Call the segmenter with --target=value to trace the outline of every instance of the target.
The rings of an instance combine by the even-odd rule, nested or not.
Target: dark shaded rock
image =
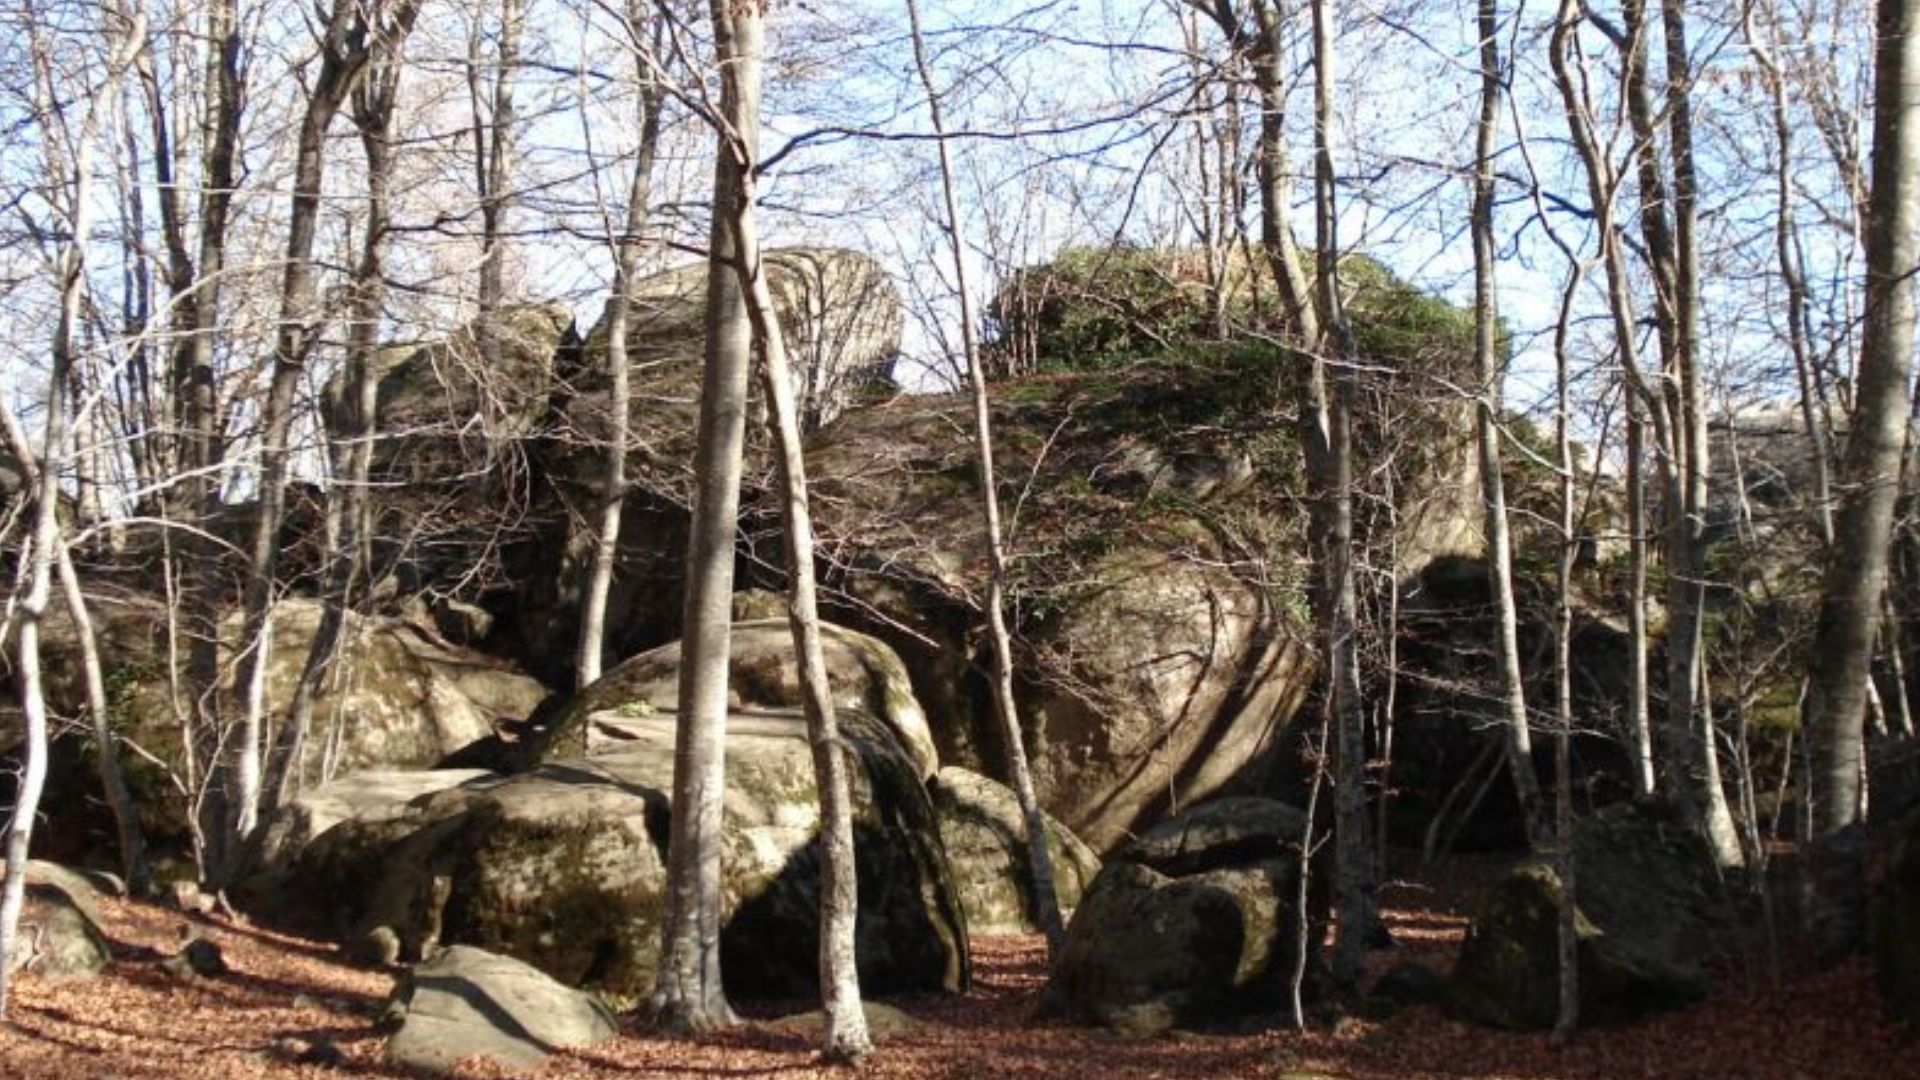
[[[1372,996],[1399,1007],[1433,1003],[1443,999],[1447,991],[1447,978],[1423,964],[1408,961],[1396,964],[1381,975],[1374,984],[1371,991]]]
[[[1669,821],[1664,811],[1649,804],[1631,803],[1612,807],[1580,822],[1576,831],[1579,978],[1582,1022],[1616,1022],[1698,1001],[1708,988],[1702,961],[1736,952],[1744,942],[1741,914],[1732,907],[1701,839]],[[1452,977],[1453,1003],[1464,1016],[1493,1025],[1518,1028],[1550,1028],[1557,1008],[1557,927],[1560,884],[1550,867],[1529,863],[1516,868],[1501,881],[1474,920]]]
[[[1886,872],[1875,906],[1873,950],[1884,1002],[1892,1016],[1920,1028],[1920,810],[1910,813],[1896,828],[1886,864]]]
[[[197,978],[216,978],[229,973],[230,969],[219,946],[210,940],[194,937],[187,941],[179,952],[158,962],[159,968],[177,980],[185,981]]]
[[[447,1072],[462,1059],[476,1057],[517,1070],[535,1070],[554,1049],[586,1047],[610,1040],[618,1030],[612,1011],[591,995],[563,986],[536,969],[517,960],[458,945],[411,970],[398,984],[390,1013],[400,1024],[387,1041],[386,1059],[395,1065],[435,1073]]]
[[[971,933],[1036,933],[1041,927],[1032,891],[1024,822],[1015,792],[997,782],[964,769],[952,766],[941,769],[929,787],[947,855]],[[1101,868],[1099,858],[1066,827],[1048,815],[1047,828],[1056,899],[1063,913],[1071,913]]]
[[[1214,1023],[1278,1008],[1295,967],[1299,943],[1296,918],[1302,813],[1268,800],[1239,798],[1194,808],[1116,853],[1101,871],[1075,913],[1047,994],[1052,1005],[1077,1018],[1137,1034]]]

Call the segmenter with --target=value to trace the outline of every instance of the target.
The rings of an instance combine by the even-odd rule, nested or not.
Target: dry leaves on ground
[[[1385,1021],[1342,1020],[1330,1030],[1300,1035],[1275,1029],[1137,1040],[1028,1018],[1044,979],[1044,950],[1038,938],[998,938],[976,942],[975,989],[966,996],[895,1001],[921,1024],[888,1037],[856,1074],[877,1080],[987,1077],[1080,1078],[1096,1072],[1103,1080],[1203,1077],[1374,1080],[1621,1080],[1640,1077],[1710,1080],[1899,1080],[1920,1075],[1920,1041],[1882,1022],[1869,971],[1860,965],[1787,981],[1777,988],[1729,979],[1701,1006],[1627,1028],[1583,1032],[1562,1048],[1540,1035],[1501,1033],[1460,1024],[1433,1007],[1414,1008]],[[374,1021],[392,981],[391,973],[344,964],[330,947],[220,920],[203,921],[143,903],[108,902],[107,917],[121,957],[103,978],[64,985],[26,977],[17,989],[14,1030],[0,1032],[0,1076],[12,1078],[326,1078],[405,1075],[384,1066]],[[665,1040],[632,1030],[604,1047],[556,1055],[537,1075],[542,1080],[621,1077],[798,1078],[854,1075],[817,1066],[807,1034],[759,1019],[700,1044]],[[1417,959],[1443,969],[1465,928],[1459,914],[1403,890],[1388,918],[1402,944],[1379,962]],[[180,979],[155,965],[196,932],[224,949],[232,973],[213,979]],[[510,1074],[475,1066],[461,1073],[476,1079]]]

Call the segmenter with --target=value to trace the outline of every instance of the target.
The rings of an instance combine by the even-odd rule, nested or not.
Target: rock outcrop
[[[1315,678],[1302,613],[1279,582],[1293,573],[1259,554],[1297,543],[1302,518],[1273,478],[1295,468],[1291,443],[1275,437],[1244,365],[1143,363],[1120,372],[1057,377],[997,388],[993,419],[1008,503],[1021,499],[1016,564],[1017,695],[1037,788],[1045,807],[1097,850],[1110,850],[1172,807],[1216,795],[1262,765]],[[966,398],[921,396],[851,411],[820,434],[808,451],[823,547],[835,552],[826,599],[835,619],[881,637],[904,658],[944,762],[1002,774],[1003,753],[983,673],[990,669],[976,604],[986,558],[971,447],[958,433],[972,423]]]
[[[696,435],[706,296],[707,265],[694,262],[636,281],[627,345],[633,376],[629,420],[632,437],[622,533],[608,608],[606,659],[610,663],[677,637],[691,475],[687,469]],[[538,525],[526,540],[505,551],[514,582],[512,602],[498,604],[512,653],[555,684],[565,682],[578,638],[578,613],[591,561],[604,480],[609,397],[605,365],[608,330],[604,316],[587,334],[578,354],[562,366],[547,425],[553,435],[533,447],[540,474],[530,517]],[[777,249],[767,252],[769,278],[787,340],[803,420],[809,429],[826,423],[874,389],[889,387],[904,318],[898,293],[883,268],[866,255],[844,249]]]
[[[681,652],[677,641],[623,661],[573,698],[529,740],[534,755],[579,755],[619,740],[621,724],[638,714],[671,713],[677,708]],[[909,756],[923,781],[940,768],[936,748],[903,663],[890,647],[876,638],[829,624],[822,624],[822,647],[836,708],[864,712],[882,721]],[[790,625],[782,618],[734,622],[730,636],[729,703],[735,709],[799,709],[803,702]]]
[[[392,766],[425,767],[529,714],[549,693],[543,685],[495,658],[450,643],[401,619],[349,614],[341,658],[315,698],[311,734],[302,766],[308,783],[317,782],[328,768],[338,773]],[[93,612],[116,726],[147,753],[122,757],[145,826],[161,843],[184,835],[187,806],[168,771],[184,776],[182,738],[169,693],[166,670],[168,613],[158,600],[117,598],[96,601]],[[265,698],[268,716],[276,723],[293,696],[322,613],[320,602],[295,597],[275,605]],[[75,715],[85,707],[76,644],[63,609],[51,614],[46,642],[50,695],[56,708]],[[233,679],[232,652],[240,646],[241,622],[236,612],[223,625],[223,675]],[[93,784],[88,769],[71,762],[60,769],[59,783]],[[223,687],[227,715],[238,715],[240,697],[230,682]]]
[[[401,980],[388,1007],[388,1020],[399,1025],[387,1041],[386,1060],[403,1068],[436,1074],[449,1072],[462,1059],[475,1058],[520,1071],[536,1070],[555,1049],[588,1047],[609,1040],[618,1032],[613,1013],[594,996],[563,986],[531,966],[477,949],[456,945],[414,968]]]
[[[1050,1004],[1075,1018],[1138,1033],[1225,1022],[1279,1007],[1298,958],[1298,871],[1305,816],[1292,808],[1270,800],[1242,796],[1204,804],[1164,822],[1112,856],[1082,899],[1047,991]],[[1310,942],[1317,940],[1319,898],[1309,899]]]
[[[516,775],[472,780],[411,801],[399,815],[345,821],[323,833],[291,859],[288,880],[298,885],[266,900],[263,911],[276,919],[357,942],[384,937],[402,960],[428,954],[443,944],[468,944],[517,957],[570,985],[595,987],[620,1000],[637,1000],[652,989],[663,913],[666,846],[670,826],[674,730],[672,717],[611,702],[588,718],[612,737],[585,757],[553,756]],[[761,710],[731,716],[727,752],[723,962],[729,989],[745,996],[802,997],[816,990],[818,812],[806,726],[798,713]],[[861,882],[858,956],[864,988],[875,994],[962,989],[967,983],[966,927],[918,769],[885,725],[850,710],[840,717],[853,762],[857,867]]]
[[[943,840],[971,933],[1027,933],[1042,930],[1032,887],[1025,825],[1015,793],[1004,785],[961,767],[941,768],[929,787]],[[1047,824],[1049,851],[1052,859],[1055,899],[1064,913],[1071,914],[1102,866],[1094,852],[1049,814]]]

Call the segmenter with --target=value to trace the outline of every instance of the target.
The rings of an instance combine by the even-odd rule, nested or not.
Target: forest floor
[[[1031,1017],[1045,971],[1043,942],[1035,936],[977,940],[972,991],[965,995],[894,1000],[913,1023],[881,1034],[876,1052],[855,1070],[822,1068],[815,1060],[811,1030],[761,1018],[697,1044],[653,1037],[631,1025],[609,1045],[555,1055],[536,1077],[835,1078],[1070,1078],[1231,1077],[1237,1080],[1623,1080],[1637,1077],[1774,1080],[1901,1080],[1920,1076],[1920,1038],[1884,1023],[1870,970],[1862,963],[1773,983],[1762,975],[1725,974],[1702,1005],[1630,1026],[1584,1031],[1557,1047],[1545,1035],[1493,1032],[1453,1020],[1436,1006],[1417,1006],[1380,1021],[1345,1018],[1303,1034],[1276,1028],[1138,1039]],[[103,905],[119,958],[101,978],[68,984],[23,977],[13,1003],[14,1027],[0,1031],[0,1078],[187,1078],[405,1076],[381,1062],[383,1042],[373,1023],[393,982],[393,971],[347,964],[328,946],[146,903],[108,901]],[[1399,944],[1374,958],[1381,968],[1410,959],[1445,972],[1465,932],[1463,899],[1472,891],[1457,878],[1432,888],[1399,882],[1387,891],[1387,919]],[[193,934],[215,941],[233,970],[216,978],[175,978],[157,965]],[[514,1075],[475,1065],[457,1075],[478,1078]]]

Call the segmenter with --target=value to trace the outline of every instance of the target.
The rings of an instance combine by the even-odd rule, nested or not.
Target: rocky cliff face
[[[1301,358],[1253,338],[1155,343],[1156,355],[1101,356],[994,383],[992,408],[1013,561],[1021,720],[1044,804],[1096,848],[1106,851],[1162,815],[1236,786],[1261,784],[1280,735],[1313,686],[1315,664],[1305,617],[1303,521],[1291,386]],[[871,261],[847,252],[781,252],[772,259],[789,335],[812,401],[808,450],[831,618],[886,642],[902,656],[941,762],[999,774],[1004,754],[985,690],[982,619],[985,555],[967,397],[927,395],[861,400],[856,387],[876,384],[898,342],[899,306]],[[1367,500],[1362,528],[1409,537],[1394,554],[1394,574],[1407,578],[1435,555],[1476,546],[1470,415],[1457,395],[1429,392],[1459,362],[1457,314],[1367,265],[1356,280],[1362,344],[1378,358],[1359,431],[1367,475],[1395,475],[1393,486]],[[531,481],[527,527],[500,543],[503,584],[486,601],[497,618],[489,643],[556,686],[568,681],[603,464],[605,328],[595,327],[572,352],[562,332],[538,398],[541,418],[519,424]],[[635,378],[626,516],[609,607],[608,660],[612,662],[676,638],[701,339],[704,269],[690,266],[643,282],[629,343]],[[742,581],[778,588],[781,539],[774,505],[761,488],[764,442],[755,447],[742,525]]]

